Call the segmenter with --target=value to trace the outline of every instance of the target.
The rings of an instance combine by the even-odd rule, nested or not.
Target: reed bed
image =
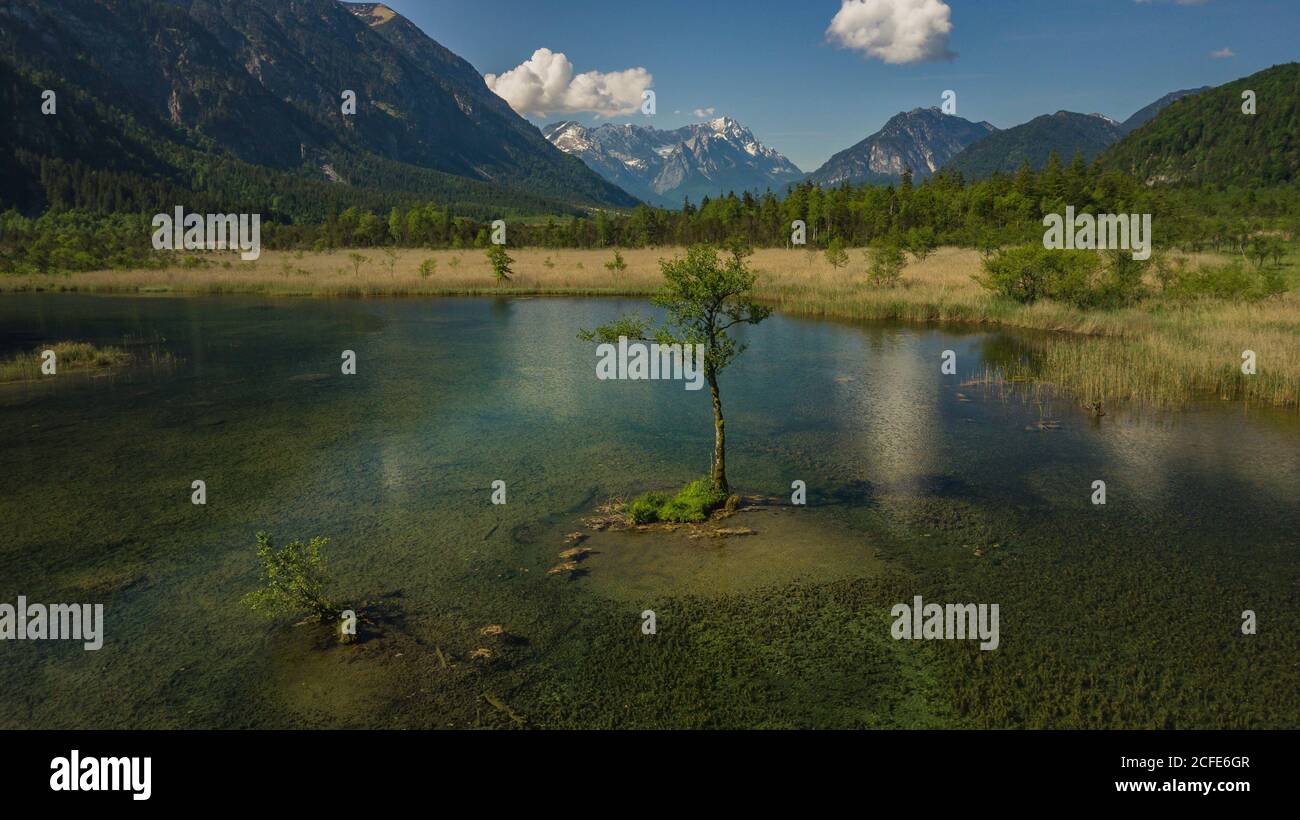
[[[131,358],[126,351],[115,347],[100,347],[84,342],[63,341],[45,346],[40,349],[20,353],[0,362],[0,383],[36,380],[42,377],[43,352],[47,350],[54,351],[57,372],[69,372],[110,369],[124,364]]]

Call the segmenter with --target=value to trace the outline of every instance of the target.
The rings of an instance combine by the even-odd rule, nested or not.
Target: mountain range
[[[808,176],[810,180],[822,186],[835,186],[845,183],[888,183],[898,181],[908,168],[917,180],[928,177],[946,165],[950,159],[972,144],[976,144],[998,130],[987,122],[975,123],[956,116],[942,114],[939,108],[918,108],[892,117],[881,130],[849,148],[834,155],[820,168]]]
[[[489,89],[478,71],[383,4],[310,0],[6,0],[0,7],[0,96],[13,105],[16,122],[0,139],[1,173],[15,189],[4,197],[27,209],[43,207],[56,192],[41,189],[41,160],[60,160],[100,174],[96,184],[119,174],[121,206],[146,197],[149,185],[206,194],[225,201],[275,198],[290,216],[328,201],[389,201],[401,193],[499,210],[505,202],[524,210],[552,210],[584,206],[629,207],[637,200],[546,141],[538,130]],[[43,89],[56,91],[59,114],[47,117],[38,110]],[[343,112],[343,95],[356,93],[356,114]]]
[[[570,120],[547,125],[542,133],[556,147],[579,158],[604,177],[647,203],[678,208],[686,197],[698,202],[702,197],[724,195],[728,193],[778,191],[803,177],[803,172],[781,154],[759,142],[752,132],[731,118],[724,117],[671,130],[626,124],[606,124],[592,129]]]
[[[80,207],[113,212],[161,212],[183,202],[193,210],[261,212],[276,220],[320,219],[353,205],[377,212],[428,200],[475,218],[630,209],[642,201],[667,207],[729,192],[781,190],[806,177],[785,157],[730,117],[665,131],[637,125],[586,126],[569,120],[538,129],[492,92],[476,69],[384,4],[310,0],[5,0],[0,6],[0,106],[12,114],[0,137],[0,211],[14,206],[25,213]],[[897,114],[879,131],[836,155],[806,178],[821,185],[897,182],[908,168],[918,180],[948,169],[972,178],[1044,165],[1054,151],[1064,163],[1077,154],[1151,183],[1261,184],[1294,181],[1300,173],[1300,65],[1291,62],[1214,89],[1192,89],[1168,94],[1120,124],[1100,115],[1059,111],[1004,131],[927,108]],[[1242,113],[1242,96],[1250,92],[1259,101],[1257,114]],[[56,94],[57,115],[41,111],[47,92]],[[355,113],[342,108],[348,91],[356,95]]]

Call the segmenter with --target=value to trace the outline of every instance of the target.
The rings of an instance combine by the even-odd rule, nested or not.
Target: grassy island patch
[[[649,492],[637,498],[627,505],[626,515],[631,524],[640,525],[662,522],[673,523],[699,523],[708,519],[712,513],[726,504],[728,500],[727,494],[714,488],[709,478],[705,477],[689,483],[675,495],[659,492]]]
[[[33,351],[21,353],[0,362],[0,382],[13,382],[35,380],[45,375],[52,375],[63,372],[109,369],[125,365],[130,357],[124,350],[114,347],[99,347],[90,343],[65,341],[52,344]]]

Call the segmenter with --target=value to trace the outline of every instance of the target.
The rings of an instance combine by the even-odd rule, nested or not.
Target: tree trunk
[[[712,465],[711,478],[714,488],[729,495],[730,491],[726,475],[725,437],[725,423],[716,374],[711,372],[705,375],[710,388],[715,422],[715,446]]]

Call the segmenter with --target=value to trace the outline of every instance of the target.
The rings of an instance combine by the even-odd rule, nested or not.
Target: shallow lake
[[[64,338],[171,352],[174,364],[0,386],[0,601],[105,603],[106,643],[97,653],[68,642],[0,642],[0,727],[500,726],[579,727],[825,726],[1300,727],[1300,416],[1212,401],[1170,413],[1118,407],[1098,421],[1070,401],[966,383],[990,365],[1033,354],[1024,337],[1002,332],[874,323],[844,324],[777,316],[744,334],[750,347],[722,377],[734,490],[780,501],[780,506],[735,517],[757,535],[716,540],[648,533],[596,535],[581,574],[547,575],[581,520],[608,499],[679,486],[707,472],[713,434],[708,395],[674,382],[598,381],[595,349],[575,334],[643,305],[633,301],[572,299],[298,300],[25,294],[0,298],[0,357]],[[239,600],[258,583],[254,536],[263,529],[282,541],[323,535],[339,595],[382,611],[366,642],[340,647],[326,628],[261,619]],[[927,602],[999,604],[1000,647],[983,653],[974,641],[893,641],[891,608],[918,595]],[[788,507],[793,481],[807,482],[808,506]],[[943,351],[957,352],[958,375],[940,374]],[[342,351],[357,352],[357,375],[341,374]],[[207,505],[190,503],[192,481],[206,482]],[[506,482],[507,504],[492,505],[492,483]],[[642,633],[643,611],[656,612],[657,634]],[[1243,611],[1255,612],[1257,634],[1242,634]],[[1096,480],[1106,481],[1106,505],[1092,503]],[[502,625],[508,637],[480,634],[486,625]]]

